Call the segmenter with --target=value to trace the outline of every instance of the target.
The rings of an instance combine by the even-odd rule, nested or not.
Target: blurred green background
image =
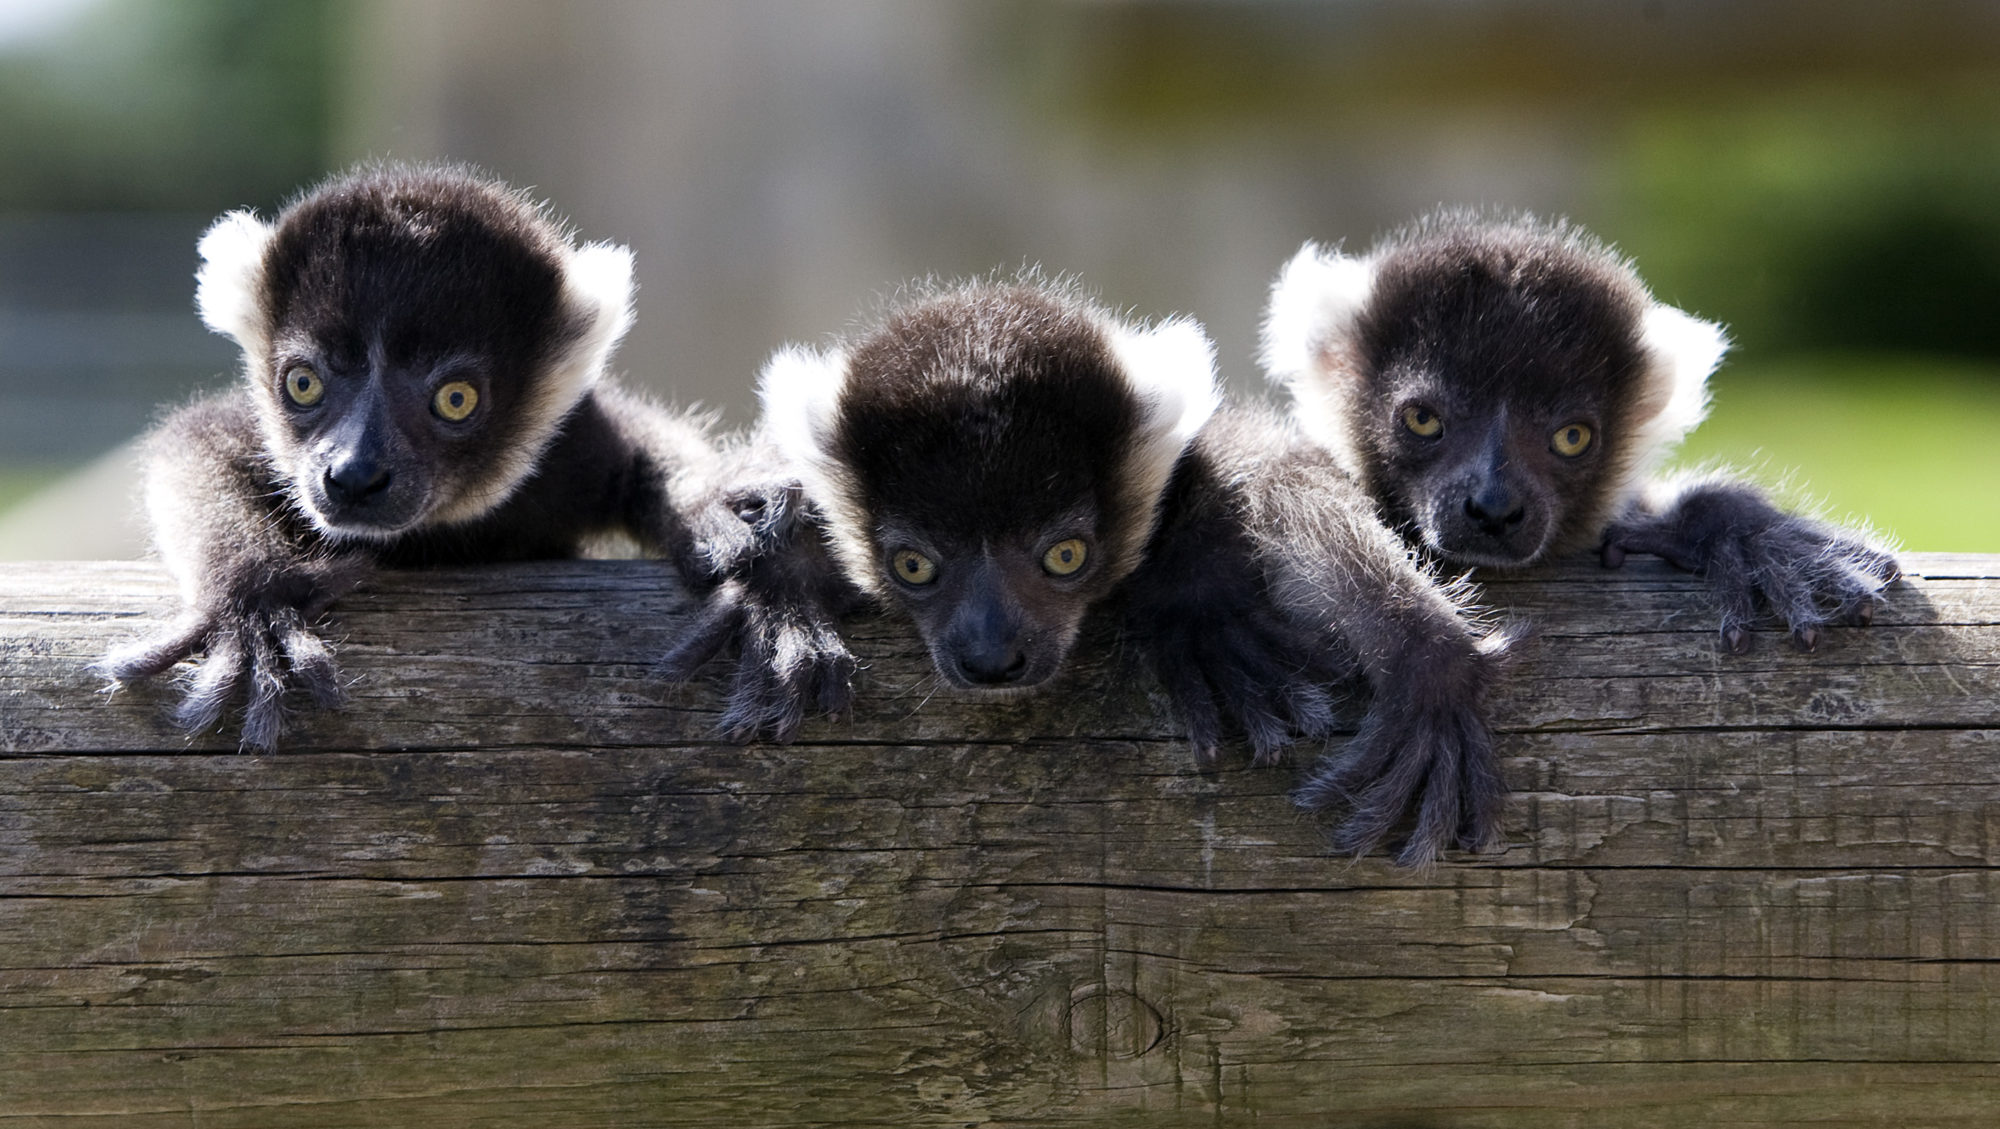
[[[191,313],[195,238],[216,213],[243,205],[268,210],[328,171],[367,155],[469,159],[554,197],[587,236],[632,243],[641,263],[640,323],[622,356],[631,379],[748,419],[750,377],[774,345],[830,332],[901,278],[1042,261],[1147,314],[1189,310],[1209,323],[1234,386],[1261,392],[1252,361],[1264,285],[1304,238],[1358,244],[1439,203],[1566,212],[1633,256],[1661,298],[1728,325],[1736,344],[1683,461],[1736,465],[1835,515],[1867,520],[1911,549],[2000,552],[2000,4],[1661,0],[1265,0],[967,3],[879,0],[565,4],[526,0],[0,0],[0,557],[136,553],[128,465],[112,455],[164,405],[227,381],[234,357]]]

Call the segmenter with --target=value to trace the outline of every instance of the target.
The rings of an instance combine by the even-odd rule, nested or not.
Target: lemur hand
[[[285,692],[296,685],[307,691],[317,706],[333,709],[347,698],[330,648],[312,626],[334,599],[352,587],[356,579],[335,563],[311,570],[265,577],[255,589],[236,593],[185,613],[171,628],[113,650],[95,668],[117,683],[154,676],[199,652],[203,655],[186,681],[173,720],[191,732],[214,727],[240,686],[247,694],[239,747],[245,752],[273,753],[285,728]]]
[[[773,483],[734,489],[716,499],[696,523],[697,554],[709,563],[717,582],[681,641],[661,660],[662,675],[673,681],[685,681],[733,643],[738,653],[728,704],[718,726],[732,740],[749,741],[765,735],[779,742],[792,740],[810,708],[833,715],[849,705],[856,663],[838,630],[838,616],[860,604],[861,596],[844,581],[828,556],[815,517],[795,483]]]
[[[1359,857],[1384,842],[1414,807],[1417,819],[1411,834],[1394,858],[1402,866],[1428,866],[1449,846],[1478,851],[1497,839],[1499,810],[1505,790],[1479,703],[1497,672],[1504,637],[1494,637],[1476,651],[1409,660],[1376,681],[1372,705],[1353,739],[1338,753],[1323,759],[1294,797],[1308,811],[1347,806],[1351,811],[1332,836],[1336,849]]]
[[[1895,557],[1852,532],[1813,518],[1786,513],[1771,505],[1757,488],[1735,483],[1711,483],[1690,488],[1660,514],[1635,514],[1612,524],[1606,531],[1601,557],[1606,567],[1620,567],[1629,552],[1649,553],[1703,576],[1718,593],[1724,608],[1719,629],[1726,649],[1738,655],[1750,649],[1749,629],[1761,620],[1760,603],[1790,630],[1795,646],[1808,652],[1816,648],[1827,623],[1862,625],[1871,622],[1886,587],[1901,575]]]

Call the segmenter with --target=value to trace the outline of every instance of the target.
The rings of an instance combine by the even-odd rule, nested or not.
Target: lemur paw
[[[1410,835],[1393,858],[1402,866],[1429,866],[1450,846],[1480,851],[1498,838],[1498,811],[1506,789],[1497,770],[1490,737],[1476,709],[1446,707],[1398,717],[1377,709],[1368,715],[1357,734],[1340,753],[1321,762],[1294,796],[1300,807],[1316,811],[1343,806],[1352,809],[1331,837],[1336,850],[1359,858],[1382,844],[1414,808],[1417,816]]]
[[[1604,564],[1616,568],[1626,552],[1651,553],[1707,579],[1723,605],[1719,631],[1723,648],[1733,654],[1747,653],[1751,646],[1750,629],[1773,618],[1789,630],[1794,647],[1807,652],[1817,649],[1829,624],[1870,625],[1887,587],[1902,576],[1896,558],[1847,530],[1810,518],[1784,514],[1741,489],[1718,488],[1692,495],[1669,515],[1615,524],[1607,530],[1603,551]]]
[[[791,741],[811,708],[830,715],[845,710],[852,700],[852,681],[857,665],[830,617],[805,608],[777,606],[754,597],[741,580],[731,579],[717,588],[680,642],[661,660],[660,673],[669,681],[686,681],[733,643],[738,656],[726,707],[717,728],[732,741],[748,742],[765,735],[777,742]]]
[[[203,655],[185,681],[173,718],[178,726],[195,733],[213,728],[240,687],[247,694],[239,747],[246,752],[273,753],[286,727],[285,692],[294,686],[305,689],[320,708],[335,708],[347,698],[330,647],[310,628],[306,615],[297,608],[280,605],[191,613],[166,631],[114,650],[95,666],[115,684],[156,675],[198,653]]]
[[[1305,810],[1350,809],[1331,837],[1336,850],[1359,857],[1377,848],[1415,812],[1410,834],[1393,858],[1402,866],[1428,866],[1452,845],[1471,852],[1487,848],[1499,838],[1499,813],[1505,790],[1480,703],[1519,633],[1504,627],[1472,642],[1470,650],[1455,646],[1414,651],[1374,680],[1374,701],[1353,738],[1338,753],[1322,759],[1293,797]]]
[[[738,653],[729,699],[717,728],[730,739],[745,742],[764,736],[781,743],[793,739],[810,709],[834,715],[850,705],[856,662],[837,630],[837,616],[860,599],[829,561],[816,519],[795,482],[737,484],[700,508],[695,524],[696,553],[717,583],[683,639],[661,660],[660,673],[669,680],[685,681],[728,648]]]
[[[789,538],[796,537],[804,504],[801,489],[792,481],[775,481],[748,484],[734,483],[690,508],[690,530],[694,545],[694,572],[711,582],[741,575],[785,549]]]
[[[1225,721],[1239,727],[1251,745],[1255,766],[1277,765],[1291,742],[1299,738],[1324,739],[1335,725],[1334,696],[1327,687],[1353,674],[1353,665],[1307,634],[1268,615],[1251,615],[1184,626],[1153,639],[1159,679],[1186,727],[1188,742],[1198,765],[1205,770],[1217,764]]]

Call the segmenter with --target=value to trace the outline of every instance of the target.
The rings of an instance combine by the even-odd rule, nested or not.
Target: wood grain
[[[1487,585],[1494,605],[1535,626],[1494,706],[1510,796],[1506,850],[1415,872],[1328,856],[1321,826],[1288,805],[1292,770],[1193,771],[1149,678],[1115,640],[1094,631],[1061,689],[997,704],[940,689],[909,631],[886,619],[852,625],[865,670],[857,709],[783,747],[711,741],[722,683],[667,687],[649,673],[688,609],[662,570],[639,561],[388,575],[335,609],[353,700],[341,713],[301,716],[283,754],[240,757],[224,732],[189,739],[164,722],[165,686],[105,692],[86,664],[174,610],[164,575],[138,564],[0,564],[0,1126],[1163,1125],[1434,1126],[1981,1125],[2000,1118],[2000,558],[1919,555],[1874,628],[1837,630],[1810,656],[1765,631],[1749,656],[1719,654],[1700,585],[1646,561],[1612,573],[1581,562]]]

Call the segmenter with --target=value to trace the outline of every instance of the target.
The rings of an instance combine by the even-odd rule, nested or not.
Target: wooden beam
[[[2000,558],[1919,555],[1873,628],[1837,630],[1810,656],[1763,632],[1749,656],[1720,654],[1700,585],[1647,561],[1611,573],[1581,562],[1487,585],[1493,603],[1537,625],[1494,706],[1508,783],[1507,850],[1416,872],[1328,856],[1322,826],[1289,806],[1293,770],[1195,772],[1137,659],[1095,633],[1062,690],[996,705],[940,689],[911,633],[886,619],[853,625],[865,669],[852,717],[812,723],[792,746],[720,745],[708,736],[723,684],[667,687],[648,673],[688,608],[662,569],[639,561],[385,575],[334,613],[354,701],[341,713],[302,717],[281,755],[237,756],[227,733],[187,739],[164,722],[164,686],[105,695],[85,664],[174,610],[164,574],[139,564],[0,564],[0,1125],[1256,1125],[1395,1126],[1991,1125],[2000,1094]]]

